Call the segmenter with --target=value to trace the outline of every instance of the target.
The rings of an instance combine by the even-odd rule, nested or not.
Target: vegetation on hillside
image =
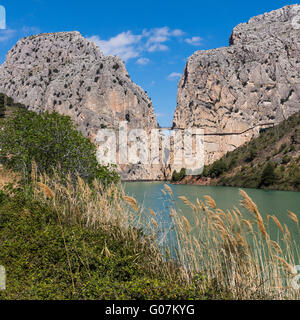
[[[46,112],[38,114],[24,109],[20,109],[11,116],[2,120],[0,134],[0,162],[7,168],[15,171],[22,172],[23,177],[28,180],[31,174],[32,160],[36,163],[39,172],[44,172],[50,175],[58,171],[63,179],[69,172],[74,179],[77,174],[85,180],[91,182],[95,179],[100,179],[104,185],[118,180],[118,176],[116,172],[110,168],[99,164],[96,157],[96,146],[89,139],[84,137],[74,126],[70,117],[61,115],[55,112],[51,113]]]
[[[209,166],[205,166],[202,176],[214,178],[213,183],[218,185],[242,187],[263,188],[268,189],[289,190],[300,191],[300,113],[296,113],[275,127],[267,129],[254,139],[233,151],[226,154],[226,155]]]

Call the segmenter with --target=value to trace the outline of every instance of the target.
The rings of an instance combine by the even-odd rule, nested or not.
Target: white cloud
[[[98,35],[94,35],[88,38],[91,41],[95,42],[100,48],[104,55],[114,55],[118,56],[125,61],[127,61],[130,59],[139,57],[143,52],[152,52],[167,51],[169,48],[165,43],[171,40],[171,38],[177,38],[183,36],[184,34],[183,30],[177,29],[171,30],[168,26],[160,28],[154,28],[147,30],[146,28],[141,34],[135,35],[131,31],[123,32],[113,37],[108,40],[101,39]]]
[[[40,29],[36,27],[23,26],[20,30],[9,29],[0,30],[0,42],[5,42],[9,40],[14,37],[18,37],[18,38],[27,36],[40,33]]]
[[[36,27],[24,26],[21,31],[22,31],[23,34],[28,35],[33,35],[41,33],[40,29]]]
[[[160,113],[156,113],[156,117],[159,118],[165,117],[166,115],[167,114]]]
[[[166,51],[169,49],[168,48],[164,43],[168,41],[173,37],[179,37],[185,34],[184,33],[181,29],[170,30],[170,28],[166,26],[166,27],[150,29],[149,31],[145,30],[143,31],[143,35],[148,38],[146,44],[146,50],[150,52],[161,51]]]
[[[181,77],[181,74],[179,73],[173,72],[166,78],[169,80],[176,80],[176,79]]]
[[[197,46],[202,44],[203,39],[200,37],[196,37],[196,36],[194,37],[185,39],[185,42],[191,45]]]
[[[0,30],[0,42],[4,42],[7,41],[12,38],[16,34],[16,30],[10,29],[3,29],[5,30]]]
[[[141,39],[142,35],[134,35],[131,31],[127,31],[119,34],[117,36],[113,37],[108,40],[102,40],[97,36],[93,36],[87,39],[96,43],[102,51],[104,55],[114,55],[118,56],[125,61],[126,61],[132,58],[138,57],[140,53],[140,49],[137,46]]]
[[[147,48],[147,51],[150,52],[165,51],[167,51],[169,49],[168,46],[164,45],[165,44],[156,43],[152,45]]]
[[[138,64],[142,65],[146,65],[151,61],[147,58],[140,58],[135,62]]]

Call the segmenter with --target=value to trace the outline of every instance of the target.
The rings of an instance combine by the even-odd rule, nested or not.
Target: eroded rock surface
[[[0,68],[0,92],[5,93],[16,101],[25,105],[31,110],[38,112],[48,110],[71,116],[77,125],[79,130],[94,141],[99,129],[104,128],[118,128],[120,121],[128,121],[128,128],[142,128],[148,131],[158,126],[151,101],[143,89],[131,81],[127,71],[123,63],[118,57],[104,56],[98,47],[93,43],[83,38],[79,32],[60,32],[33,36],[22,39],[8,52],[6,61]],[[135,165],[119,167],[119,171],[123,179],[135,180],[142,179],[160,179],[163,175],[159,167]]]
[[[300,5],[292,5],[250,19],[248,23],[243,23],[235,27],[230,38],[230,46],[206,51],[197,51],[189,58],[182,77],[178,86],[178,98],[173,127],[182,128],[195,126],[204,129],[206,133],[240,133],[250,128],[255,127],[243,134],[219,136],[205,136],[205,161],[208,165],[223,155],[239,146],[258,134],[261,128],[268,126],[263,124],[278,123],[296,112],[300,110],[300,23]]]

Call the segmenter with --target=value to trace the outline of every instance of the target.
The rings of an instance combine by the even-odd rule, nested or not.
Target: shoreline
[[[208,177],[204,177],[200,178],[197,176],[187,176],[180,181],[176,181],[176,182],[169,180],[122,180],[121,183],[132,182],[150,182],[148,183],[155,182],[168,183],[174,185],[181,185],[202,186],[208,186],[236,188],[247,189],[252,189],[266,191],[275,191],[296,192],[300,192],[296,190],[280,189],[257,188],[254,188],[242,186],[237,186],[223,185],[217,184],[217,179]]]

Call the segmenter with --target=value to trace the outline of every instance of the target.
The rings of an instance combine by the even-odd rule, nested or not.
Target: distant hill
[[[205,181],[212,185],[216,185],[257,188],[271,189],[300,191],[300,111],[282,122],[278,125],[263,132],[261,132],[259,136],[233,151],[228,153],[219,160],[210,165],[205,166],[203,174],[196,178],[191,179],[185,178],[180,183],[189,183],[204,184]]]

